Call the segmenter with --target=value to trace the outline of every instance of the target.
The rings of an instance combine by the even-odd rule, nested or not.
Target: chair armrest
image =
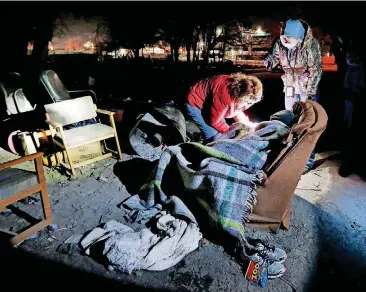
[[[87,90],[78,90],[68,91],[70,95],[70,96],[74,97],[78,97],[85,96],[85,94],[90,94],[94,101],[94,103],[97,103],[97,97],[95,92],[91,90],[85,89]]]
[[[62,130],[62,125],[57,123],[50,120],[46,120],[46,122],[49,126],[50,125],[55,128],[61,128]]]
[[[115,112],[107,111],[109,110],[96,109],[97,112],[103,114],[107,115],[112,116],[116,113]]]
[[[0,166],[0,170],[6,169],[22,163],[32,160],[38,159],[42,159],[43,155],[43,152],[37,152],[37,153],[25,156],[18,159],[13,160],[2,164]]]

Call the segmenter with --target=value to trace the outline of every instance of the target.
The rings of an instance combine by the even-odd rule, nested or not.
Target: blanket
[[[80,243],[83,249],[87,255],[100,256],[104,256],[107,260],[109,265],[109,269],[115,269],[130,274],[134,271],[139,270],[144,270],[161,271],[176,265],[179,262],[189,253],[198,248],[199,242],[202,237],[198,227],[195,223],[188,223],[182,220],[177,219],[168,214],[162,212],[156,216],[154,227],[154,233],[151,229],[145,228],[136,232],[130,227],[113,220],[107,222],[104,226],[93,229]],[[104,245],[102,249],[91,249],[96,243]]]
[[[129,210],[129,216],[136,221],[147,219],[146,215],[151,216],[155,213],[151,210],[166,209],[174,215],[184,216],[196,223],[194,216],[183,202],[185,196],[194,196],[197,191],[204,191],[205,196],[200,195],[197,200],[207,213],[209,219],[221,230],[237,238],[241,242],[245,241],[244,224],[248,219],[256,202],[256,188],[265,180],[265,174],[262,170],[267,158],[271,142],[283,139],[289,132],[289,128],[281,122],[277,121],[261,122],[256,128],[255,132],[242,139],[235,139],[221,140],[210,146],[206,146],[196,143],[185,143],[175,146],[168,147],[163,153],[156,167],[147,182],[141,189],[138,195],[133,196],[125,201],[122,206]],[[184,184],[184,192],[179,192],[181,197],[165,193],[162,187],[168,166],[173,165],[177,169],[178,179]]]

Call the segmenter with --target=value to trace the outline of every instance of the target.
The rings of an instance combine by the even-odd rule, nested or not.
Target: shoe
[[[276,262],[269,262],[267,267],[268,279],[273,279],[281,277],[285,273],[287,269],[286,268],[282,263]]]
[[[287,258],[287,254],[286,253],[283,249],[273,246],[268,245],[261,242],[257,242],[253,244],[254,248],[253,253],[254,254],[248,255],[251,260],[255,262],[260,262],[262,258],[263,259],[267,259],[267,260],[279,263],[283,263]]]

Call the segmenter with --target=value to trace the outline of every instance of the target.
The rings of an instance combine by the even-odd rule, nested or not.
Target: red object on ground
[[[262,265],[253,261],[250,260],[245,274],[246,279],[259,285],[262,287],[266,287],[267,286],[268,276],[267,266],[266,265]]]

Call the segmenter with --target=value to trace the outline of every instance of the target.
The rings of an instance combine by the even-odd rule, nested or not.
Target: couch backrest
[[[95,118],[97,115],[96,111],[96,107],[91,96],[85,96],[83,97],[77,98],[59,102],[48,104],[44,106],[47,114],[48,114],[51,121],[61,124],[63,126]]]
[[[257,202],[253,210],[253,214],[260,216],[281,219],[284,214],[291,203],[292,197],[308,160],[320,136],[326,127],[328,118],[326,112],[318,103],[309,100],[304,103],[299,103],[300,109],[300,117],[298,123],[293,126],[290,135],[293,135],[295,143],[290,147],[283,149],[274,161],[266,167],[267,179],[262,187],[258,188]]]

